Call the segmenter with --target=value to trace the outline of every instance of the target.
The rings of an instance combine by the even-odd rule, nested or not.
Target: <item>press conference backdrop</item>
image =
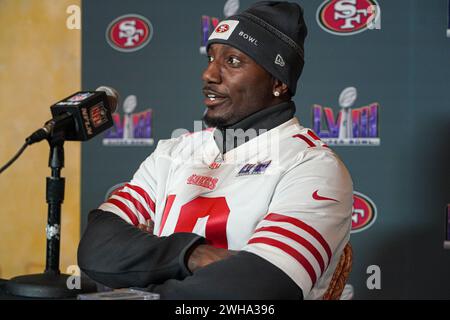
[[[386,0],[322,1],[297,1],[304,7],[309,33],[305,46],[306,64],[295,99],[298,117],[303,125],[315,129],[341,157],[351,172],[354,181],[355,197],[351,241],[354,251],[353,269],[348,282],[354,287],[354,299],[379,299],[450,298],[450,251],[443,250],[445,205],[450,201],[450,38],[445,37],[448,21],[448,1]],[[209,31],[224,17],[249,6],[252,1],[189,1],[97,0],[82,2],[83,23],[82,32],[82,88],[89,89],[105,84],[116,88],[122,95],[115,127],[104,135],[82,144],[82,230],[85,225],[88,212],[100,204],[109,190],[118,183],[128,181],[141,163],[154,150],[158,140],[169,138],[176,127],[194,130],[194,120],[200,120],[203,112],[200,74],[208,63],[202,47]],[[346,127],[342,117],[347,117],[350,125]],[[367,19],[372,19],[367,29]]]

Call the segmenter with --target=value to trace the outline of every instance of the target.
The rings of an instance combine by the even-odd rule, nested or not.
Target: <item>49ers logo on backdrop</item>
[[[372,226],[376,219],[377,214],[377,210],[375,204],[370,198],[363,194],[358,192],[354,192],[353,197],[353,201],[352,224],[351,233],[356,233],[367,229]]]
[[[379,29],[378,22],[379,25],[380,13],[380,8],[378,4],[375,0],[327,0],[318,8],[317,15],[317,22],[322,29],[332,34],[339,35],[351,35],[362,32],[368,29]]]
[[[133,52],[143,48],[151,40],[153,33],[153,27],[149,20],[142,16],[133,14],[127,14],[129,15],[124,15],[117,18],[109,25],[106,34],[106,38],[111,47],[122,52]]]

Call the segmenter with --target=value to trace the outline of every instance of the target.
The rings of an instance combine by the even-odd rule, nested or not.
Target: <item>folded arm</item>
[[[162,299],[301,299],[302,295],[300,288],[282,271],[267,261],[249,252],[238,252],[209,246],[204,238],[192,233],[176,233],[166,237],[158,237],[151,234],[144,227],[138,228],[126,222],[115,214],[98,210],[90,212],[88,225],[78,248],[78,265],[91,279],[113,288],[132,287],[146,287],[150,291],[161,294]]]
[[[193,233],[177,233],[167,237],[156,237],[128,223],[118,216],[112,213],[94,209],[89,215],[88,224],[78,247],[78,265],[90,278],[110,287],[115,288],[135,286],[145,286],[151,283],[160,283],[168,279],[182,279],[190,274],[184,261],[187,251],[194,245],[205,243],[205,239]]]

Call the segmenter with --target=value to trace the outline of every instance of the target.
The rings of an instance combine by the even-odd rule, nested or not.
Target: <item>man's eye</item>
[[[228,63],[234,66],[238,66],[241,62],[240,60],[235,57],[231,57],[228,59]]]
[[[215,59],[211,56],[208,56],[208,62],[213,62],[214,60]]]

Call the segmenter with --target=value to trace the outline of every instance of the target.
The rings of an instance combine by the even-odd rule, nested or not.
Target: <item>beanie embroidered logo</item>
[[[281,55],[279,54],[278,53],[275,59],[274,63],[282,67],[286,66],[285,65],[285,63]]]
[[[323,30],[331,34],[344,36],[356,34],[364,31],[368,29],[373,29],[373,23],[379,19],[380,13],[380,7],[376,0],[326,0],[318,7],[316,18],[319,25]]]
[[[228,40],[231,35],[239,23],[239,21],[235,20],[224,20],[217,26],[210,36],[208,40],[215,39],[217,39]]]
[[[218,26],[215,31],[218,33],[222,33],[228,31],[229,29],[229,25],[225,24],[221,24],[223,25]]]

